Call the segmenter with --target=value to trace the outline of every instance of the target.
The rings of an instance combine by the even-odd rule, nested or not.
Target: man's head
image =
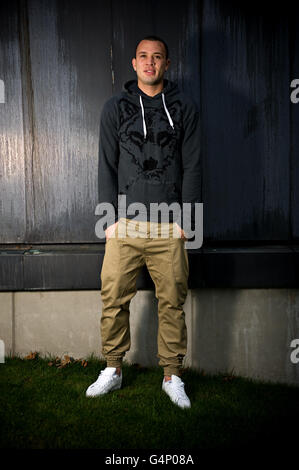
[[[165,72],[168,68],[170,63],[168,56],[168,47],[164,40],[156,36],[147,36],[139,41],[136,46],[136,56],[132,60],[132,64],[135,71],[140,82],[146,85],[155,85],[161,83]]]

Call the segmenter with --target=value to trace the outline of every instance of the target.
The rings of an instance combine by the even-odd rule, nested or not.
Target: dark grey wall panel
[[[285,16],[271,18],[271,6],[262,11],[263,2],[253,2],[250,9],[242,11],[243,2],[234,2],[231,8],[229,2],[217,1],[204,1],[202,23],[201,84],[203,141],[202,146],[204,170],[203,177],[204,233],[206,241],[214,239],[221,240],[288,240],[290,235],[289,226],[290,211],[289,198],[290,179],[289,166],[289,75],[288,24]]]
[[[28,7],[33,110],[34,118],[32,157],[26,156],[32,163],[32,179],[26,183],[32,186],[32,199],[28,201],[28,215],[30,223],[26,242],[83,242],[98,241],[94,232],[96,217],[94,213],[98,197],[97,184],[99,121],[102,104],[111,94],[110,45],[110,9],[108,1],[63,1],[29,0]]]
[[[136,41],[144,35],[153,33],[162,36],[169,43],[171,64],[167,76],[194,98],[201,110],[202,136],[202,176],[200,182],[204,207],[204,244],[227,241],[238,242],[243,240],[292,242],[299,237],[299,171],[298,147],[299,105],[290,104],[290,80],[299,77],[298,38],[298,7],[261,8],[262,3],[212,0],[163,1],[147,0],[15,0],[0,2],[0,77],[6,84],[6,103],[0,105],[0,243],[98,243],[94,230],[96,219],[99,123],[102,106],[111,95],[120,91],[125,81],[136,76],[131,65]]]
[[[158,35],[165,36],[170,48],[170,58],[171,62],[169,70],[167,72],[169,78],[178,83],[178,86],[187,94],[192,97],[200,108],[200,64],[201,58],[200,54],[201,44],[200,36],[201,30],[200,26],[201,16],[202,1],[198,0],[191,0],[187,2],[176,0],[174,3],[168,0],[155,4],[154,14],[155,24],[154,28]],[[169,15],[170,10],[172,13],[171,18]],[[165,24],[168,25],[166,30]]]
[[[24,257],[24,270],[25,274],[24,283],[24,290],[31,290],[64,289],[69,290],[76,289],[100,289],[101,285],[100,276],[100,271],[102,263],[98,253],[75,253],[60,253],[50,252],[48,253],[42,253],[34,255],[29,254]]]
[[[290,139],[291,146],[290,153],[290,167],[291,175],[290,198],[290,202],[292,210],[290,223],[292,232],[292,239],[299,240],[299,103],[290,103],[291,132]],[[289,86],[293,79],[299,79],[299,33],[298,29],[299,21],[299,11],[297,10],[290,12],[289,28],[290,34],[290,73]],[[289,88],[289,93],[293,92],[295,88]],[[297,100],[299,96],[297,91]],[[298,89],[298,84],[296,88]]]
[[[21,66],[21,60],[19,44],[18,4],[16,0],[12,1],[0,2],[0,79],[4,82],[5,94],[5,103],[0,103],[0,237],[2,243],[19,242],[24,241],[25,231],[25,219],[26,215],[25,204],[25,172],[22,97]]]
[[[171,63],[165,77],[177,82],[179,86],[199,103],[200,79],[199,71],[200,55],[200,43],[199,39],[200,33],[200,8],[201,2],[194,0],[183,2],[179,0],[165,0],[161,2],[146,0],[141,2],[137,0],[126,0],[122,1],[112,0],[113,49],[114,93],[121,92],[124,81],[137,78],[130,62],[135,55],[135,45],[142,37],[153,34],[162,37],[168,45]]]
[[[135,0],[111,0],[112,10],[112,57],[113,83],[113,93],[119,93],[122,89],[125,81],[136,78],[136,74],[132,67],[131,61],[134,56],[135,45],[140,36],[152,34],[154,26],[154,21],[152,3],[150,0],[141,1]]]
[[[34,249],[23,250],[13,249],[0,251],[0,291],[45,290],[101,289],[100,271],[102,267],[104,252],[104,245],[35,245]],[[190,289],[202,287],[271,288],[292,288],[299,287],[298,271],[299,267],[299,249],[281,246],[259,246],[261,247],[231,248],[203,248],[189,253],[189,259],[190,273],[188,283]],[[154,284],[145,265],[140,270],[136,284],[136,289],[151,290],[155,288]]]
[[[23,255],[20,251],[16,250],[11,252],[9,250],[5,251],[1,251],[0,256],[0,291],[15,291],[24,289],[24,270]]]

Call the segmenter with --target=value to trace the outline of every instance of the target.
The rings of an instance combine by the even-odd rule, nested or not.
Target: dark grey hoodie
[[[200,201],[200,129],[198,108],[192,99],[178,89],[177,85],[165,78],[163,91],[152,97],[147,95],[137,86],[137,80],[131,80],[126,82],[121,93],[112,97],[105,103],[102,111],[100,128],[98,185],[99,189],[99,203],[106,202],[113,204],[116,216],[104,223],[104,229],[122,217],[163,222],[163,218],[154,219],[150,209],[150,203],[171,203],[178,202],[181,208],[183,202],[191,203],[192,229],[194,229],[194,204]],[[145,211],[128,214],[126,210],[130,204],[137,202],[144,203]],[[183,227],[182,212],[170,212],[169,222],[175,221]],[[121,210],[118,204],[118,195],[126,195],[125,213]]]

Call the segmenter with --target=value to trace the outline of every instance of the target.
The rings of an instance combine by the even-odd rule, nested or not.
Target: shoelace
[[[109,374],[103,372],[105,371],[101,371],[96,381],[93,385],[94,387],[97,381],[98,383],[98,379],[99,380],[101,376],[108,376],[106,377],[110,380],[107,380],[107,383],[110,383],[113,379],[113,374],[112,376]]]
[[[181,397],[179,398],[186,399],[186,397],[184,389],[184,384],[183,382],[179,384],[178,395]]]
[[[184,382],[183,382],[176,384],[176,390],[178,397],[178,399],[182,399],[186,400],[186,396],[184,388]]]

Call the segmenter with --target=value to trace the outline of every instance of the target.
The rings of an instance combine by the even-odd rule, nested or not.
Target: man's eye
[[[161,59],[161,56],[155,56],[156,59]],[[147,55],[143,54],[139,57],[144,57]]]

